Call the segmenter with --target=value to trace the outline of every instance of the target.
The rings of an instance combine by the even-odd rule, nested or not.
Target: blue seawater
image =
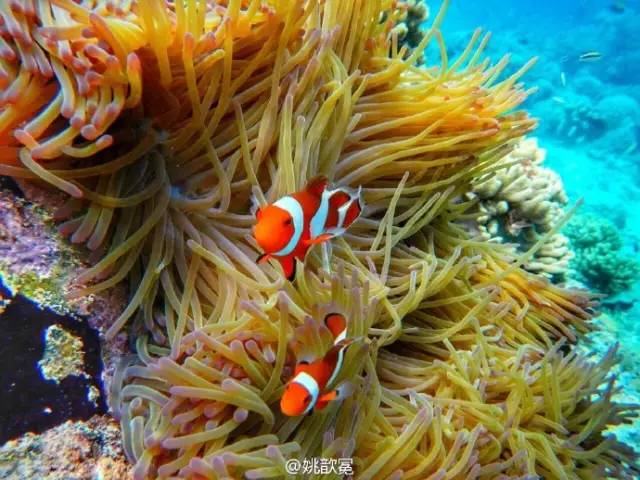
[[[463,50],[476,26],[494,33],[485,53],[495,62],[507,53],[512,56],[506,74],[514,72],[534,56],[539,58],[537,64],[523,79],[526,86],[539,88],[523,105],[541,123],[533,134],[547,151],[545,164],[560,174],[571,203],[583,199],[584,203],[574,219],[584,218],[607,225],[620,236],[619,255],[623,269],[638,261],[640,246],[640,5],[638,1],[582,0],[517,0],[453,0],[441,26],[449,55],[453,58]],[[614,343],[619,343],[621,360],[619,375],[627,401],[640,402],[640,283],[636,281],[626,289],[603,298],[601,309],[604,313],[600,320],[603,331],[593,336],[587,348],[602,353]],[[637,448],[640,443],[640,424],[636,423],[620,434]],[[438,63],[440,54],[432,44],[426,52],[426,63]],[[442,2],[429,2],[431,13],[427,25],[432,21]],[[600,58],[590,61],[581,61],[581,55],[596,51]]]

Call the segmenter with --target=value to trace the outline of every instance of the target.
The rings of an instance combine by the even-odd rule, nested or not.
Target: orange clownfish
[[[273,257],[281,263],[286,277],[291,281],[295,276],[296,259],[303,261],[307,252],[312,245],[321,243],[341,234],[358,218],[362,210],[361,187],[356,191],[343,188],[328,189],[328,179],[321,176],[310,180],[304,190],[283,197],[272,204],[261,208],[256,213],[257,223],[254,229],[255,239],[264,252],[257,260],[259,264]]]
[[[346,319],[340,314],[333,313],[325,316],[325,324],[334,336],[334,344],[324,357],[311,363],[304,361],[299,362],[296,366],[293,377],[289,382],[286,387],[280,403],[281,409],[284,414],[290,416],[297,416],[310,413],[313,409],[322,410],[330,401],[344,398],[350,394],[350,384],[344,383],[332,390],[326,391],[327,387],[335,380],[343,365],[345,350],[353,343],[353,339],[346,339]]]

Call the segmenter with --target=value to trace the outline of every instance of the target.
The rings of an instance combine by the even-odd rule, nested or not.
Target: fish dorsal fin
[[[329,329],[334,339],[334,343],[338,343],[346,338],[346,331],[347,329],[346,320],[343,314],[333,312],[326,315],[324,319],[325,326]]]
[[[294,371],[294,376],[301,372],[307,372],[308,374],[310,362],[307,360],[300,360],[296,365]]]
[[[308,192],[316,196],[320,197],[327,186],[329,182],[325,175],[318,175],[309,180],[305,188]]]

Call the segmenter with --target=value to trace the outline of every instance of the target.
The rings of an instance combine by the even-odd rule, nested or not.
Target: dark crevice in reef
[[[16,197],[20,198],[24,198],[24,194],[16,182],[10,177],[0,175],[0,189],[3,189],[12,192]]]
[[[10,302],[0,317],[0,427],[0,444],[29,432],[39,433],[68,420],[85,420],[96,414],[106,412],[106,407],[101,388],[102,365],[98,333],[82,319],[59,315],[32,302],[18,294]],[[85,363],[83,369],[90,378],[72,375],[65,378],[58,384],[43,378],[38,365],[45,348],[45,330],[54,323],[83,340]],[[99,389],[101,393],[95,404],[87,398],[88,389],[92,385]],[[9,294],[0,283],[0,292],[6,299]]]

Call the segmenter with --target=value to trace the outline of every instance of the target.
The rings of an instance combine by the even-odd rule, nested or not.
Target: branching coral
[[[107,120],[90,124],[114,141],[114,145],[76,146],[72,137],[59,137],[61,157],[46,160],[41,144],[31,144],[19,133],[3,154],[2,173],[47,181],[73,196],[59,216],[70,218],[60,227],[75,243],[84,243],[102,259],[80,276],[71,298],[106,289],[126,278],[131,286],[131,302],[107,334],[116,335],[133,316],[140,331],[136,356],[124,362],[111,384],[111,406],[121,421],[128,456],[135,462],[134,478],[283,478],[287,457],[354,457],[356,478],[491,478],[497,475],[542,475],[548,478],[592,478],[598,475],[631,475],[634,460],[621,445],[600,436],[607,423],[624,421],[631,407],[610,405],[611,379],[607,378],[609,363],[595,366],[557,346],[587,329],[592,303],[587,293],[559,289],[519,268],[533,252],[516,259],[501,245],[470,238],[458,222],[474,216],[475,201],[459,201],[475,181],[503,168],[500,160],[536,122],[515,109],[527,95],[517,81],[531,64],[502,80],[506,59],[494,65],[480,59],[485,42],[477,31],[461,56],[450,62],[438,28],[447,2],[414,52],[399,51],[392,30],[400,18],[395,2],[258,2],[131,2],[120,8],[56,0],[29,21],[18,21],[10,32],[17,57],[24,30],[70,45],[71,59],[97,55],[104,66],[119,64],[122,83],[113,82],[105,70],[90,75],[89,92],[123,84],[126,110],[114,121],[106,112],[116,95],[101,92],[96,112],[105,112]],[[257,249],[250,233],[253,208],[297,189],[319,173],[340,185],[362,186],[367,207],[361,219],[333,244],[330,273],[323,270],[319,251],[312,250],[293,284],[284,280],[277,266],[256,266]],[[308,417],[286,418],[277,411],[277,402],[300,348],[321,355],[330,338],[318,321],[336,308],[349,318],[348,335],[356,339],[340,377],[356,384],[354,395]],[[431,40],[437,41],[442,57],[438,67],[415,67],[416,60]],[[50,82],[81,105],[87,94],[56,78]],[[2,14],[23,19],[13,2]],[[42,122],[52,114],[42,110],[29,121]],[[106,147],[97,157],[78,154],[95,150]],[[42,21],[54,12],[54,26]],[[56,57],[53,47],[43,58]]]
[[[581,279],[592,288],[607,294],[619,293],[628,289],[640,278],[640,263],[633,257],[622,252],[622,240],[618,231],[615,226],[604,218],[593,215],[584,215],[577,218],[566,227],[566,232],[576,252],[576,257],[572,264]]]
[[[505,167],[486,179],[481,178],[474,182],[469,198],[479,198],[479,215],[476,222],[470,225],[472,230],[477,230],[481,239],[515,243],[517,251],[524,252],[533,246],[541,237],[555,227],[565,213],[563,207],[568,201],[560,178],[555,172],[542,166],[547,152],[539,147],[536,138],[522,140],[511,153],[499,163]],[[527,270],[562,279],[568,270],[569,262],[573,255],[569,247],[567,238],[559,233],[553,233],[544,243],[525,266]]]

